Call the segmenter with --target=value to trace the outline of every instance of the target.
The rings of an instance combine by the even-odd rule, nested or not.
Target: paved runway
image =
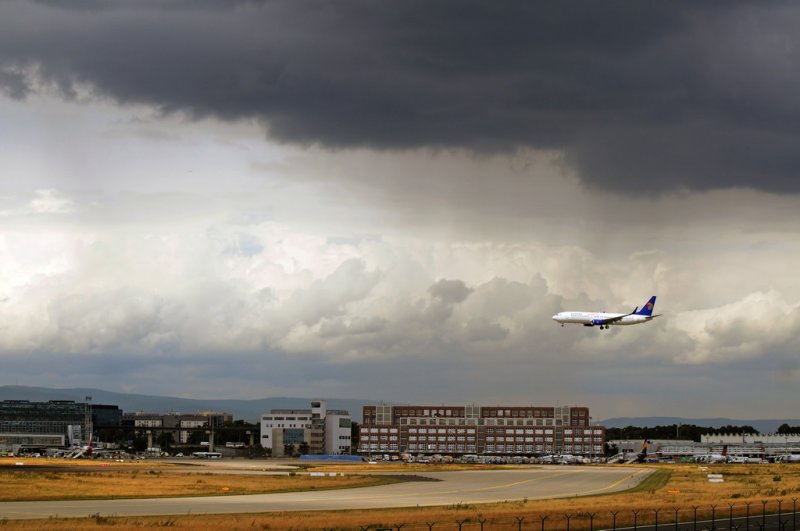
[[[58,517],[83,517],[98,513],[105,516],[166,515],[215,513],[251,513],[285,511],[363,509],[398,507],[485,503],[519,499],[539,499],[604,493],[627,489],[636,485],[650,473],[645,469],[614,467],[549,466],[529,469],[487,470],[417,473],[440,481],[415,481],[379,486],[337,490],[268,494],[181,498],[128,499],[77,501],[3,502],[0,506],[0,518],[19,519]]]

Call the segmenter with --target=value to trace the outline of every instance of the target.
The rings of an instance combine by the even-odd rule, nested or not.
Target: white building
[[[162,414],[138,412],[133,414],[133,425],[137,428],[159,428],[163,426]]]
[[[324,419],[324,436],[323,453],[332,455],[351,454],[351,432],[352,420],[348,411],[334,410],[326,411],[324,402],[317,401],[312,403],[312,416],[316,404],[316,409],[320,414],[320,418]]]
[[[260,427],[261,437],[261,446],[272,449],[272,455],[276,457],[283,456],[288,445],[292,445],[297,452],[302,444],[307,445],[309,454],[349,454],[351,449],[351,426],[352,422],[349,412],[340,410],[328,410],[325,401],[316,400],[311,402],[311,408],[302,410],[274,409],[261,417]]]
[[[208,417],[196,415],[197,416],[180,416],[178,419],[178,426],[181,428],[188,428],[195,429],[208,427],[209,420]],[[181,444],[187,444],[191,435],[192,431],[188,430],[180,430],[178,438]]]
[[[791,444],[796,445],[800,444],[800,434],[796,433],[788,434],[782,434],[775,433],[771,434],[717,434],[701,435],[701,444],[727,444],[731,445],[740,444],[765,444],[770,445]]]

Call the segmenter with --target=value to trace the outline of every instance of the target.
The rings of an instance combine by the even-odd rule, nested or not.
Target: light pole
[[[85,398],[85,435],[88,447],[91,447],[92,443],[92,435],[93,427],[92,429],[91,410],[91,404],[92,396],[87,395]]]

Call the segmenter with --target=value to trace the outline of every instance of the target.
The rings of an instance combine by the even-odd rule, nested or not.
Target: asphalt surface
[[[456,471],[448,472],[415,472],[414,475],[428,477],[439,481],[415,481],[370,487],[336,490],[268,494],[170,498],[63,501],[0,502],[0,519],[30,519],[56,517],[85,517],[90,515],[119,516],[250,513],[289,511],[336,510],[485,503],[522,499],[539,499],[597,494],[624,490],[635,486],[651,472],[646,469],[611,467],[548,466],[528,469]]]

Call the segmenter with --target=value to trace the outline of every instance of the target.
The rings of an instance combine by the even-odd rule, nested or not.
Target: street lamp
[[[91,408],[91,404],[92,396],[87,395],[85,398],[85,435],[87,443],[87,446],[91,447],[92,439],[92,431]]]

